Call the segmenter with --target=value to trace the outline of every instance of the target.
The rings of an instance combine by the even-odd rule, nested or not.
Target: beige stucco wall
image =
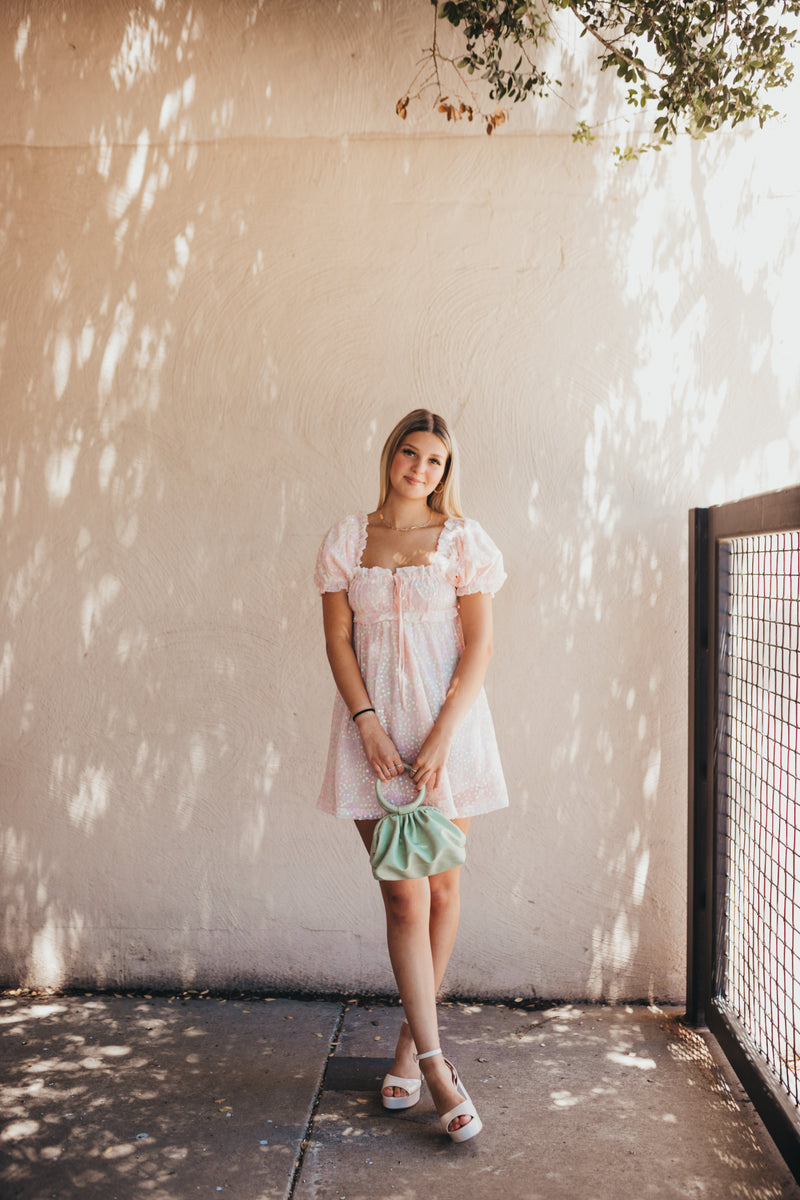
[[[687,507],[798,482],[798,122],[686,144],[618,170],[609,153],[623,126],[588,148],[571,144],[572,110],[556,101],[523,115],[492,139],[414,110],[405,125],[393,113],[428,36],[428,2],[341,3],[83,2],[5,4],[0,25],[0,401],[2,405],[0,698],[2,983],[390,989],[379,898],[351,826],[314,813],[332,698],[311,574],[317,543],[333,518],[375,501],[379,443],[400,414],[422,403],[450,417],[463,445],[466,505],[503,547],[510,579],[496,601],[496,650],[488,686],[512,795],[511,811],[474,821],[461,934],[448,983],[458,994],[681,999],[685,979]],[[570,102],[604,120],[610,99],[564,24]]]

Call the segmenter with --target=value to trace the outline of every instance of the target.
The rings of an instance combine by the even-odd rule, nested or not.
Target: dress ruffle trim
[[[431,563],[413,565],[402,568],[404,572],[423,572],[435,565],[460,596],[478,593],[495,594],[506,579],[501,552],[476,520],[451,516],[443,522]],[[341,519],[330,528],[317,557],[315,581],[320,592],[347,590],[354,577],[366,571],[391,571],[387,568],[362,568],[361,561],[368,541],[368,515],[362,511]]]
[[[360,565],[366,546],[368,535],[368,514],[365,512],[359,512],[356,516],[358,523],[359,532],[354,561],[356,570]]]
[[[450,516],[445,520],[437,544],[434,560],[442,559],[454,563],[458,561],[458,534],[463,525],[463,518],[454,517]]]

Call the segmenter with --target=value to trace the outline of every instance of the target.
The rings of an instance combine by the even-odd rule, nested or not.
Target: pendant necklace
[[[389,523],[384,517],[382,508],[377,511],[381,521],[387,529],[396,532],[410,532],[428,527],[432,522],[432,512],[430,509],[427,521],[423,524],[419,524],[406,527],[400,527]]]

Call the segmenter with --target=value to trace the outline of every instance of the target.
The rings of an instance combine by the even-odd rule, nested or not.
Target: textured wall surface
[[[513,807],[473,822],[461,933],[448,983],[459,994],[680,999],[683,993],[685,909],[687,508],[798,482],[800,475],[798,122],[681,145],[619,170],[611,157],[621,126],[590,147],[573,146],[568,133],[575,116],[610,117],[620,107],[563,25],[569,100],[519,114],[493,139],[414,109],[405,125],[393,113],[429,35],[427,2],[86,1],[70,4],[5,3],[0,20],[0,517],[1,982],[119,986],[261,986],[345,990],[391,988],[379,897],[351,825],[315,813],[333,695],[311,575],[317,543],[333,518],[375,503],[380,442],[400,414],[421,403],[450,417],[463,448],[465,504],[503,547],[510,579],[496,601],[496,651],[488,684]]]

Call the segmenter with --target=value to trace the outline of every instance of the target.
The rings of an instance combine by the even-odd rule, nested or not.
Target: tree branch
[[[587,32],[591,33],[612,56],[625,62],[636,69],[640,69],[663,80],[669,78],[666,74],[653,68],[648,67],[639,60],[634,59],[615,47],[613,43],[607,40],[590,24],[585,20],[578,10],[575,3],[570,3],[569,8]]]
[[[438,6],[438,2],[432,5],[434,11],[433,16],[434,22],[432,48],[431,54],[437,85],[438,99],[442,98],[442,90],[438,67],[438,21],[439,17]]]

